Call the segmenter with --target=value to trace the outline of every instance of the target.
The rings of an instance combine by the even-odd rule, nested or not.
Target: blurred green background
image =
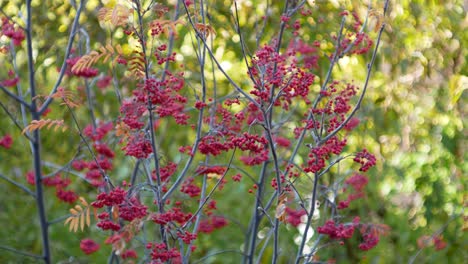
[[[383,237],[376,248],[364,253],[347,246],[326,248],[318,254],[324,259],[334,258],[339,263],[406,263],[417,254],[416,263],[464,263],[468,258],[467,213],[463,212],[467,197],[466,126],[468,75],[467,67],[468,21],[466,1],[391,1],[387,23],[391,26],[385,30],[367,95],[358,114],[361,124],[349,138],[351,148],[367,148],[378,157],[378,165],[368,173],[367,198],[351,208],[359,215],[366,215],[366,221],[385,224],[391,228],[389,235]],[[51,88],[57,75],[57,68],[62,61],[70,24],[76,12],[68,1],[46,1],[33,1],[34,45],[40,93],[46,94]],[[34,199],[0,178],[0,245],[40,254],[41,245]],[[237,82],[245,86],[249,85],[245,72],[239,40],[235,32],[231,13],[232,1],[212,1],[208,7],[210,23],[217,33],[213,43],[215,53],[225,64],[228,74]],[[301,31],[305,40],[327,40],[339,27],[338,11],[346,9],[365,15],[368,1],[308,1],[311,14]],[[81,233],[70,233],[60,221],[51,227],[54,263],[104,263],[111,247],[102,245],[103,249],[88,258],[79,249],[80,238],[89,237],[102,241],[107,235],[94,228]],[[28,142],[12,124],[5,112],[0,110],[0,136],[8,133],[14,136],[14,143],[11,150],[0,148],[0,173],[27,186],[24,176],[32,167]],[[51,131],[43,131],[43,156],[49,163],[50,170],[71,160],[76,154],[79,138]],[[233,245],[231,241],[242,240],[233,220],[231,225],[212,236],[200,235],[197,244],[201,249],[193,259],[227,248],[239,250],[241,245]],[[256,51],[255,23],[263,14],[265,7],[263,1],[246,1],[239,1],[239,18],[250,52]],[[110,32],[100,27],[96,17],[98,7],[109,3],[105,1],[89,0],[80,22],[90,36],[92,50],[96,43],[104,43],[111,33],[116,40],[123,38],[121,32]],[[197,89],[198,68],[193,52],[188,27],[178,26],[180,36],[176,41],[176,50],[184,56],[187,84],[193,78],[193,89]],[[353,79],[359,84],[364,80],[366,64],[370,56],[344,58],[334,73],[335,77]],[[224,192],[218,198],[219,212],[241,215],[246,209],[236,206],[249,184]],[[110,91],[102,92],[96,89],[97,117],[102,118],[118,111],[117,101]],[[1,10],[24,26],[25,7],[23,1],[0,1]],[[60,219],[67,211],[70,205],[57,202],[52,190],[47,190],[46,200],[49,219]],[[260,43],[267,41],[277,30],[277,19],[282,9],[282,0],[270,4],[271,15]],[[432,246],[419,251],[417,243],[419,237],[441,233],[448,245],[438,252]],[[32,259],[1,250],[0,263],[33,263]],[[16,63],[20,74],[28,72],[24,44],[16,50]],[[187,130],[172,131],[168,130],[172,137],[164,147],[171,148],[170,143],[187,144]],[[76,181],[72,188],[90,201],[94,196],[93,188],[84,186],[82,182]],[[114,177],[124,179],[131,171],[133,163],[127,160],[114,171]],[[19,107],[2,93],[0,100],[22,122]],[[55,104],[50,118],[71,119],[63,108]],[[221,257],[212,256],[201,263],[226,263],[232,256],[228,254]],[[12,69],[11,56],[2,54],[0,58],[0,68]],[[323,76],[328,68],[326,61],[321,61],[316,75]],[[216,75],[219,88],[228,84],[221,75]],[[371,1],[375,8],[382,8],[382,1]],[[64,85],[77,85],[78,80],[66,80]],[[0,80],[7,78],[7,71],[0,72]],[[20,83],[26,92],[27,84],[25,77]],[[166,155],[177,155],[177,148]],[[376,33],[370,32],[371,39],[375,39]],[[294,251],[295,245],[285,245]],[[239,219],[243,224],[249,219]],[[298,231],[291,229],[292,236]]]

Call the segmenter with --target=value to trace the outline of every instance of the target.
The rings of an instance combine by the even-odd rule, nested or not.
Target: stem
[[[30,110],[31,110],[31,105],[30,105],[26,102],[20,97],[11,92],[6,88],[4,86],[0,85],[0,89],[10,97],[16,100],[16,101],[24,106]]]
[[[265,119],[264,132],[268,140],[275,168],[275,175],[277,183],[277,189],[275,194],[281,193],[281,173],[279,167],[277,154],[274,145],[272,134],[273,107],[269,107],[265,111],[263,107],[259,107],[262,109],[264,118]],[[262,168],[262,172],[259,184],[259,189],[255,209],[254,215],[251,221],[252,232],[250,238],[250,245],[248,257],[249,264],[253,262],[253,256],[256,245],[256,235],[260,221],[265,213],[260,215],[258,208],[262,199],[261,191],[263,188],[266,170],[268,162],[265,162]],[[279,254],[278,244],[279,240],[279,220],[275,218],[274,229],[274,249],[272,263],[277,263],[277,259]],[[279,54],[283,37],[285,26],[286,28],[286,23],[282,22],[280,24],[280,29],[278,34],[278,38],[275,49],[276,53]],[[271,101],[269,102],[271,106],[274,104],[275,96],[275,91],[276,85],[271,88],[270,95]],[[283,14],[286,15],[288,10],[289,0],[287,0],[283,10]],[[277,62],[274,63],[272,75],[275,75],[277,71]],[[241,43],[242,50],[245,58],[245,55],[243,43]],[[240,34],[240,26],[238,23],[237,27],[239,36]],[[246,63],[250,74],[250,69],[246,61]],[[237,4],[236,6],[236,19],[237,17]],[[252,78],[255,84],[255,80]],[[246,260],[244,257],[244,263]]]
[[[302,256],[303,251],[307,238],[308,231],[310,227],[313,215],[314,215],[316,203],[317,188],[318,184],[319,176],[317,173],[314,176],[314,184],[312,193],[311,208],[307,216],[307,221],[305,229],[299,250],[297,254],[295,263],[298,264]]]
[[[343,33],[344,25],[347,17],[343,17],[340,25],[340,29],[338,35],[334,54],[332,60],[328,69],[326,77],[321,87],[321,91],[325,91],[326,90],[326,86],[330,80],[333,69],[339,58],[338,53],[339,55],[339,50],[341,39]],[[317,106],[323,97],[320,93],[313,104],[313,109],[316,109]],[[312,116],[312,112],[310,115]]]
[[[51,259],[49,243],[48,224],[45,209],[43,187],[42,183],[41,168],[40,141],[40,134],[38,129],[33,132],[32,150],[33,154],[33,162],[35,179],[36,189],[36,202],[38,209],[39,222],[40,222],[43,251],[42,259],[48,264],[51,263]],[[27,46],[28,69],[30,90],[31,94],[31,114],[33,120],[40,120],[40,113],[38,113],[35,99],[36,95],[34,62],[32,46],[32,25],[31,21],[32,15],[31,4],[31,0],[27,0],[26,4],[27,14],[26,32]]]
[[[267,135],[267,139],[269,143],[272,155],[275,168],[275,175],[277,183],[277,188],[276,192],[277,194],[281,193],[281,181],[280,172],[277,155],[272,136],[271,131],[271,125],[270,120],[269,122],[266,118],[268,128],[265,128],[265,134]],[[279,252],[278,253],[279,227],[279,222],[278,218],[275,218],[274,229],[274,251],[272,263],[276,263]],[[277,200],[278,204],[280,203],[279,199]]]
[[[362,94],[359,98],[357,103],[351,113],[343,123],[325,137],[316,142],[316,147],[324,143],[339,132],[347,123],[359,109],[367,89],[368,83],[370,79],[371,70],[375,60],[377,52],[380,42],[383,31],[385,27],[385,23],[383,23],[380,29],[377,39],[376,45],[374,49],[370,63],[368,63],[367,68],[367,74]],[[307,234],[310,227],[312,218],[315,210],[316,197],[317,193],[317,188],[319,177],[324,173],[319,174],[315,173],[314,176],[314,186],[312,195],[311,208],[310,212],[308,213],[306,226],[298,253],[296,257],[296,264],[298,264],[303,256],[302,255],[303,251],[307,238]],[[323,89],[328,81],[329,77],[331,74],[331,70],[336,62],[337,51],[339,50],[340,37],[342,32],[344,17],[343,19],[340,34],[338,38],[337,47],[335,54],[333,58],[331,68],[330,66],[326,81],[322,87]],[[389,0],[385,1],[384,16],[388,7]],[[319,96],[314,104],[314,108],[316,106],[321,97]]]
[[[433,239],[433,238],[438,236],[442,234],[443,232],[448,226],[451,222],[462,215],[463,215],[463,213],[461,214],[453,214],[446,222],[446,223],[435,232],[433,233],[429,239]],[[408,262],[408,264],[413,264],[418,256],[425,248],[423,247],[417,251],[415,255],[412,256]]]
[[[207,184],[207,180],[208,176],[205,174],[203,178],[202,189],[201,197],[200,198],[199,207],[195,213],[191,218],[196,217],[195,223],[193,227],[193,233],[197,232],[201,217],[200,212],[204,206],[208,201],[211,197],[214,192],[222,181],[229,170],[229,167],[232,162],[235,153],[235,149],[232,155],[228,166],[226,170],[222,176],[215,185],[208,195],[206,197]],[[200,43],[200,38],[196,38],[197,42],[198,50],[197,56],[199,61],[200,69],[200,78],[202,89],[202,96],[201,100],[204,104],[206,102],[206,98],[207,90],[205,78],[206,50],[208,48]],[[197,134],[201,132],[202,128],[202,124],[203,123],[199,122],[203,120],[204,108],[200,109],[198,123]],[[203,0],[200,0],[200,13],[202,20],[203,24],[205,24],[205,5]],[[188,263],[191,252],[190,248],[193,242],[191,242],[187,249],[187,252],[184,257],[183,261]],[[216,83],[214,78],[214,96],[216,99]],[[209,161],[209,156],[206,156],[206,163],[210,162]],[[217,106],[215,101],[213,108],[214,110]],[[210,131],[212,127],[212,121],[210,121]],[[191,221],[191,219],[185,223],[184,226]],[[214,61],[211,59],[212,65]],[[199,53],[202,56],[198,56]],[[214,76],[214,70],[213,72],[213,78]]]
[[[149,129],[151,139],[151,143],[153,154],[153,159],[154,163],[157,182],[156,199],[158,204],[158,209],[159,213],[164,213],[164,204],[162,199],[161,184],[160,165],[159,161],[158,150],[156,146],[156,138],[154,129],[154,125],[153,106],[149,97],[148,96],[147,106],[149,113]],[[139,36],[142,48],[142,52],[144,57],[145,77],[145,82],[150,78],[149,73],[149,68],[148,61],[146,57],[146,42],[145,33],[143,27],[143,21],[141,3],[140,1],[135,0],[136,9],[138,16],[138,22],[140,31]],[[161,224],[160,229],[161,237],[167,249],[168,246],[165,228]]]
[[[8,251],[14,252],[16,254],[33,258],[37,259],[41,259],[42,257],[43,256],[32,254],[27,252],[21,251],[11,247],[5,246],[0,245],[0,249],[2,249]]]
[[[260,210],[258,209],[261,205],[261,200],[263,195],[264,185],[268,163],[269,162],[264,162],[261,170],[259,182],[257,183],[258,187],[256,198],[256,203],[254,209],[254,214],[250,222],[249,229],[247,234],[250,234],[250,241],[245,243],[245,247],[249,247],[249,253],[244,256],[244,264],[248,259],[248,263],[253,263],[253,257],[256,245],[256,235],[261,219],[263,215],[260,215]]]
[[[368,85],[370,78],[372,67],[375,61],[375,60],[380,43],[382,34],[385,28],[386,23],[383,23],[379,31],[379,32],[375,48],[374,49],[371,60],[367,65],[367,73],[365,82],[362,93],[361,94],[356,105],[353,109],[349,116],[347,117],[345,121],[340,124],[336,129],[329,133],[329,134],[319,141],[318,145],[320,145],[324,143],[338,133],[349,121],[354,115],[360,107],[367,90]],[[387,5],[388,4],[388,0],[386,4]]]
[[[22,132],[23,128],[16,118],[13,115],[8,109],[5,105],[0,102],[0,109],[1,107],[10,118],[17,128],[18,128],[20,132],[21,130]],[[27,132],[24,135],[31,143],[32,139]]]
[[[215,63],[217,67],[220,71],[231,84],[235,89],[235,90],[241,94],[246,98],[252,103],[259,108],[261,108],[260,104],[255,100],[238,85],[226,72],[223,68],[220,63],[215,57],[215,56],[212,51],[208,46],[205,39],[204,39],[202,34],[197,30],[193,21],[191,17],[191,15],[184,1],[184,6],[186,11],[187,17],[191,26],[194,30],[196,34],[202,42],[208,53]]]
[[[86,4],[86,0],[80,1],[80,5],[78,9],[71,28],[67,46],[65,52],[64,58],[60,71],[59,76],[52,90],[46,100],[42,105],[39,111],[38,111],[40,115],[46,110],[48,106],[52,103],[53,99],[50,95],[54,94],[56,92],[62,81],[66,71],[67,65],[66,61],[71,52],[73,42],[76,31],[79,24],[79,19],[83,8]]]
[[[215,185],[206,196],[204,194],[202,197],[200,201],[199,206],[197,210],[185,223],[180,229],[184,229],[199,213],[210,199],[213,194],[227,174],[228,171],[235,155],[236,150],[234,149],[229,162],[225,171],[221,177],[218,180]]]
[[[33,197],[36,198],[36,197],[35,193],[30,190],[30,189],[23,185],[15,181],[0,173],[0,178],[4,179],[5,180],[19,188]]]

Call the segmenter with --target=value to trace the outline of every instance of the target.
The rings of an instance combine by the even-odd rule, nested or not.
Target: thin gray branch
[[[12,252],[16,254],[33,258],[38,259],[42,259],[42,256],[38,255],[23,251],[19,250],[16,249],[11,247],[5,246],[0,245],[0,249],[1,249]]]
[[[30,189],[23,185],[15,181],[0,173],[0,178],[4,179],[5,180],[19,188],[33,197],[36,198],[36,196],[33,191],[30,190]]]

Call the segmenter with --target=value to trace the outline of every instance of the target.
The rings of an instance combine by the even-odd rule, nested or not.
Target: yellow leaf
[[[80,228],[82,232],[84,230],[85,220],[85,213],[82,213],[80,216]]]
[[[74,228],[76,222],[75,219],[77,218],[72,218],[71,222],[70,220],[69,231],[71,232]]]
[[[115,53],[115,51],[113,47],[111,46],[113,45],[107,44],[106,46],[107,50],[111,52],[111,53]]]
[[[281,219],[284,219],[285,215],[285,213],[286,205],[283,203],[281,203],[277,206],[275,214],[275,218],[280,219],[280,221],[282,221]]]
[[[106,63],[108,61],[111,56],[111,54],[108,54],[104,57],[103,62]]]
[[[88,206],[88,204],[86,200],[82,197],[79,197],[79,199],[82,205],[86,207]]]
[[[120,45],[118,43],[116,46],[117,53],[120,55],[124,54],[123,53],[123,51]]]
[[[74,225],[74,230],[72,231],[77,232],[79,223],[79,218],[75,218]]]
[[[211,25],[205,24],[197,23],[194,26],[205,38],[209,37],[210,33],[212,35],[216,35],[216,32]]]
[[[55,123],[51,122],[47,125],[47,129],[50,129],[54,124]]]
[[[83,205],[77,204],[73,208],[69,209],[72,216],[68,217],[65,222],[65,225],[69,223],[69,231],[72,232],[77,232],[79,228],[82,232],[86,226],[90,227],[91,223],[90,215],[90,211],[91,205],[90,207],[88,203],[83,197],[79,197],[80,203]]]
[[[93,208],[93,213],[95,214],[93,214],[96,221],[98,221],[99,220],[97,216],[97,210],[94,206]]]
[[[74,218],[72,217],[68,217],[65,222],[64,225],[66,225]]]
[[[56,126],[54,130],[55,130],[60,126],[64,126],[63,121],[63,120],[42,119],[40,120],[35,120],[31,121],[31,124],[25,127],[22,132],[23,134],[28,131],[30,132],[35,130],[43,128],[44,126],[48,129],[55,125]]]
[[[81,206],[79,205],[75,205],[75,209],[80,212],[83,210]]]
[[[285,193],[284,193],[280,195],[278,199],[278,204],[276,209],[275,216],[279,221],[284,222],[286,219],[286,204],[288,200],[287,198],[287,194]]]
[[[90,218],[90,208],[88,207],[86,211],[86,225],[89,227],[91,225]]]
[[[207,176],[209,179],[216,178],[214,179],[219,179],[223,176],[217,173],[208,173]]]
[[[112,209],[112,215],[114,220],[118,219],[119,215],[119,210],[118,206],[113,206]]]
[[[117,4],[112,7],[105,7],[101,8],[98,12],[98,18],[100,22],[106,25],[111,26],[122,26],[128,23],[128,20],[133,11],[133,9],[127,7],[122,5]]]
[[[464,75],[455,74],[450,77],[450,78],[448,82],[448,93],[450,101],[449,107],[454,107],[460,99],[465,90],[468,89],[468,77]]]

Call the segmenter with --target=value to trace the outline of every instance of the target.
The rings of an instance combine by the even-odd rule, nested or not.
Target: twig
[[[297,254],[295,263],[298,264],[300,261],[307,238],[308,231],[311,224],[312,218],[314,214],[316,205],[316,199],[318,182],[319,178],[317,173],[316,172],[314,179],[314,184],[312,192],[311,208],[307,215],[307,220],[305,229],[303,235],[302,241]]]
[[[19,188],[33,197],[36,198],[36,195],[30,189],[23,185],[15,181],[0,173],[0,178],[4,179],[5,180]]]
[[[51,259],[47,219],[43,194],[41,165],[40,142],[40,137],[39,130],[35,130],[33,133],[33,139],[32,146],[33,158],[34,172],[36,187],[36,202],[38,209],[38,215],[41,228],[41,232],[43,252],[43,258],[46,264],[51,263]],[[35,101],[36,92],[35,73],[32,40],[32,15],[31,0],[26,0],[27,17],[26,28],[27,52],[28,69],[29,79],[29,87],[32,100],[30,109],[33,120],[40,120],[40,112],[37,111],[36,100]]]
[[[33,258],[39,259],[43,258],[42,256],[26,252],[25,251],[21,251],[11,247],[5,246],[0,245],[0,249],[1,249],[13,252],[16,254]]]
[[[18,129],[21,131],[23,131],[23,128],[16,119],[13,115],[4,104],[0,102],[0,106],[6,113],[10,118]],[[24,136],[31,142],[32,142],[32,138],[27,134],[25,132]]]
[[[248,234],[250,234],[250,237],[246,236],[246,240],[244,244],[246,249],[248,249],[248,253],[245,257],[243,263],[253,263],[254,254],[256,246],[256,239],[257,235],[258,227],[263,216],[258,209],[261,205],[261,201],[263,196],[263,192],[265,187],[265,180],[267,172],[268,162],[264,162],[260,173],[260,177],[258,183],[258,188],[256,198],[256,203],[254,209],[254,213],[251,220],[249,225]]]
[[[39,115],[43,114],[50,104],[52,103],[53,99],[51,95],[55,93],[60,85],[66,72],[67,64],[66,62],[71,52],[72,46],[73,46],[73,42],[79,23],[79,19],[82,12],[83,8],[86,4],[86,0],[81,0],[80,3],[79,7],[76,12],[76,15],[72,24],[69,37],[68,39],[68,43],[65,52],[64,57],[58,78],[52,90],[46,100],[38,111]]]
[[[20,97],[11,92],[7,89],[4,86],[0,85],[0,89],[4,92],[10,97],[17,101],[17,102],[21,104],[30,110],[31,109],[31,105],[26,102]]]
[[[430,239],[432,239],[435,237],[440,235],[447,227],[450,223],[458,217],[462,215],[463,215],[463,211],[461,214],[453,214],[446,222],[446,223],[435,232],[431,235]],[[412,264],[414,263],[416,259],[424,249],[426,247],[422,247],[417,251],[415,255],[412,256],[408,262],[408,264]]]
[[[354,115],[360,107],[367,90],[368,85],[370,78],[372,67],[374,63],[376,58],[379,45],[380,45],[381,37],[386,25],[387,24],[383,23],[379,31],[375,48],[374,49],[370,63],[367,64],[367,74],[365,82],[362,93],[361,94],[356,105],[348,116],[344,122],[343,122],[335,129],[322,139],[318,142],[318,145],[321,145],[327,141],[332,137],[338,133],[349,121]],[[388,1],[388,0],[387,0],[386,5],[387,7]]]
[[[319,146],[324,143],[332,137],[341,130],[352,117],[356,112],[359,108],[365,94],[370,77],[372,67],[374,63],[379,45],[380,44],[381,36],[385,27],[385,23],[383,23],[380,29],[377,39],[376,45],[374,49],[371,61],[367,66],[368,69],[365,83],[363,91],[355,107],[351,113],[345,121],[333,131],[322,139],[320,141],[316,142],[316,146]],[[311,220],[313,216],[315,208],[315,203],[317,191],[317,183],[319,179],[319,175],[315,172],[314,182],[314,186],[312,196],[312,203],[310,212],[308,214],[308,219],[301,244],[296,258],[296,264],[298,264],[303,256],[302,255],[304,247],[307,237],[308,230],[310,226]],[[389,0],[387,0],[385,4],[384,11],[384,15],[387,9]],[[332,59],[335,61],[335,58]],[[339,47],[338,45],[337,51]]]
[[[227,168],[223,174],[218,180],[215,185],[208,194],[205,198],[200,201],[200,204],[197,210],[186,222],[181,228],[184,229],[192,220],[203,208],[210,199],[213,194],[220,184],[227,174],[228,170],[229,172],[230,167],[229,167],[233,160],[236,150],[234,149],[229,162]]]
[[[212,51],[208,46],[204,37],[200,34],[196,28],[188,10],[188,8],[185,3],[185,1],[184,0],[184,5],[187,15],[189,21],[191,25],[195,32],[206,48],[209,54],[213,59],[216,65],[221,72],[233,87],[246,98],[252,103],[258,107],[258,108],[262,108],[261,107],[257,101],[256,101],[238,85],[232,79],[224,70],[219,62],[215,57]]]

